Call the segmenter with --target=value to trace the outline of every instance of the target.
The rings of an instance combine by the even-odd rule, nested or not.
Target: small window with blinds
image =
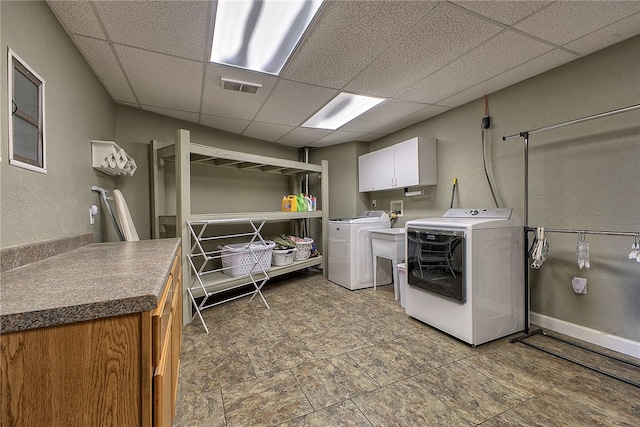
[[[42,173],[46,173],[46,156],[44,111],[45,81],[11,49],[8,49],[8,88],[9,110],[11,114],[9,121],[9,164]]]

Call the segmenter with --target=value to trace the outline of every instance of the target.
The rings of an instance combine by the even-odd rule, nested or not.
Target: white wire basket
[[[258,273],[271,268],[272,258],[272,253],[275,243],[271,241],[265,241],[264,244],[262,242],[244,243],[224,245],[218,246],[221,252],[221,261],[223,269],[223,273],[229,276],[236,277],[246,275],[252,273]]]
[[[310,256],[312,247],[314,240],[306,237],[303,242],[296,242],[296,250],[294,258],[296,261],[307,260]]]

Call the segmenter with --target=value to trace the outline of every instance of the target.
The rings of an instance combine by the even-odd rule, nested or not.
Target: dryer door
[[[465,275],[466,277],[466,262],[465,249],[466,241],[464,231],[419,229],[415,228],[407,228],[407,258],[406,262],[407,280],[409,284],[427,291],[464,304],[467,297]]]

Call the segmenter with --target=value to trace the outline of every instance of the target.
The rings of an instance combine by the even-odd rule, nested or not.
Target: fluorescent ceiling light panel
[[[383,99],[351,94],[342,92],[337,96],[303,124],[302,127],[318,128],[335,130],[374,107],[385,100]]]
[[[323,0],[218,0],[214,26],[211,56],[210,61],[218,63],[266,73],[278,75],[300,40],[322,4]]]

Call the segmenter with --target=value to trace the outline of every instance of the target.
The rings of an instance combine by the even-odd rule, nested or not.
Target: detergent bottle
[[[293,212],[297,211],[296,195],[290,195],[288,196],[284,196],[282,200],[282,206],[281,210],[284,212]]]

